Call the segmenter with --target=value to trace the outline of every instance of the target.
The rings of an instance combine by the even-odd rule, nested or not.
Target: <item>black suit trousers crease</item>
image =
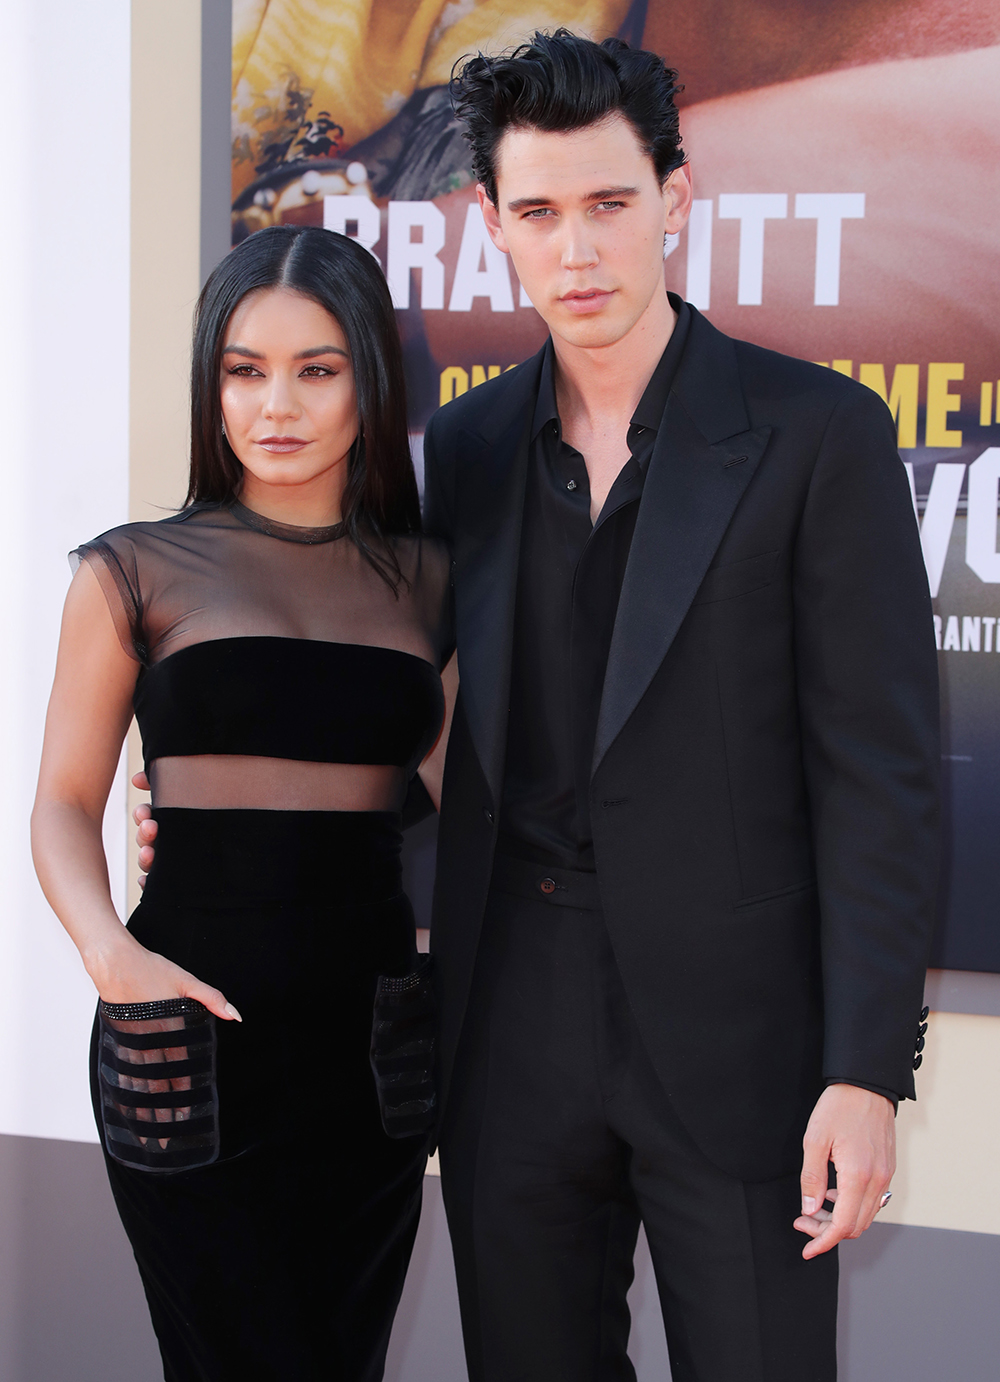
[[[742,1182],[714,1166],[686,1133],[650,1064],[625,995],[601,912],[528,896],[527,886],[501,892],[495,882],[487,908],[463,1049],[441,1138],[443,1187],[453,1242],[471,1382],[635,1382],[627,1351],[630,1321],[626,1300],[639,1224],[645,1227],[660,1297],[674,1382],[832,1382],[836,1375],[837,1250],[806,1263],[800,1256],[806,1239],[791,1226],[800,1206],[797,1172],[764,1182]]]

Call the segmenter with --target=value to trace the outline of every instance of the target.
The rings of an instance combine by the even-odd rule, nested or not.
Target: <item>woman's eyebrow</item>
[[[298,359],[309,359],[328,354],[334,354],[339,355],[346,359],[350,358],[347,351],[335,345],[322,345],[298,352],[293,358]],[[249,347],[236,343],[225,345],[222,353],[239,355],[253,360],[263,360],[265,356]]]
[[[251,359],[255,359],[259,360],[264,358],[261,354],[246,346],[234,343],[224,346],[222,354],[237,354]]]
[[[349,360],[348,352],[339,347],[332,345],[325,345],[314,347],[300,352],[295,355],[294,359],[308,359],[327,354],[337,354]]]

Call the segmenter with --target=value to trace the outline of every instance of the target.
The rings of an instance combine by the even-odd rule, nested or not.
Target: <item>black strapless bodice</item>
[[[440,675],[425,659],[390,648],[296,638],[253,636],[215,639],[190,645],[140,672],[133,701],[147,767],[160,757],[203,755],[247,755],[327,763],[396,765],[411,775],[432,746],[442,724],[444,706]]]

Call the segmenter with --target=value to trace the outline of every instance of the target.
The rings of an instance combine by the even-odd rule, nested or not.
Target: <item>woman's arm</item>
[[[441,674],[445,698],[445,713],[440,734],[434,746],[419,768],[418,773],[436,809],[440,810],[445,758],[459,682],[457,654],[453,654]]]
[[[33,859],[45,896],[79,949],[84,963],[102,998],[113,1003],[151,1001],[186,996],[196,999],[221,1018],[239,1018],[222,994],[139,944],[121,924],[112,902],[101,831],[104,810],[132,713],[131,702],[139,666],[123,651],[97,578],[84,561],[71,584],[64,611],[55,678],[47,716],[40,775],[31,824]]]

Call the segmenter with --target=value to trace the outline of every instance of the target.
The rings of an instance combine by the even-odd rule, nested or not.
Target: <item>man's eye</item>
[[[620,201],[608,201],[597,204],[597,210],[614,210],[622,207],[626,204]]]
[[[536,208],[526,213],[524,219],[538,219],[547,218],[551,213],[551,208]]]

